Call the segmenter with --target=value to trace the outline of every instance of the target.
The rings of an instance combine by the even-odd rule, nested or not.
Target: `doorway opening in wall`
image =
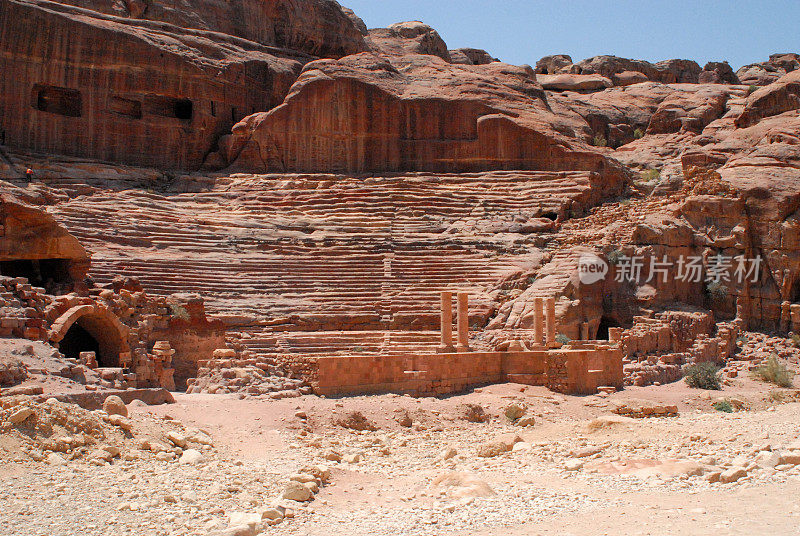
[[[184,120],[191,120],[193,113],[193,104],[191,100],[185,99],[180,99],[175,101],[174,108],[174,116],[179,119]]]
[[[33,260],[16,260],[0,261],[0,275],[12,277],[22,277],[27,278],[30,284],[37,287],[43,287],[48,293],[57,294],[71,290],[73,282],[69,272],[70,261],[66,259],[35,259]]]
[[[59,344],[59,349],[66,358],[78,359],[81,352],[95,352],[99,367],[109,366],[110,365],[102,363],[106,357],[101,354],[100,345],[94,336],[76,322],[69,329]]]
[[[595,339],[598,340],[609,340],[609,328],[616,327],[620,327],[620,323],[608,316],[602,316]]]

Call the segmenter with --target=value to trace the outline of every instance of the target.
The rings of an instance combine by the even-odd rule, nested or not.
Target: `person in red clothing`
[[[26,171],[26,178],[28,183],[30,183],[32,182],[33,174],[33,170],[29,168]]]

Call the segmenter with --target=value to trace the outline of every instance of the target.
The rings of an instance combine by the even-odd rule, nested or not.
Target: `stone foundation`
[[[557,392],[573,394],[594,394],[600,386],[623,387],[622,354],[617,348],[587,345],[579,349],[566,348],[524,352],[470,352],[385,356],[350,356],[321,358],[316,360],[316,373],[312,384],[316,394],[332,396],[393,392],[422,396],[453,394],[478,385],[509,382],[545,386]]]

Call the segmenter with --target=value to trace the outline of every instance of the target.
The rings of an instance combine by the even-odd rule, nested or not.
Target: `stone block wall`
[[[47,340],[47,332],[44,317],[44,312],[52,297],[45,294],[44,289],[31,286],[26,278],[14,278],[0,276],[0,338],[23,338],[31,340]]]
[[[679,311],[666,311],[651,317],[635,317],[632,328],[620,332],[620,344],[623,354],[625,384],[641,386],[657,383],[662,384],[677,381],[683,377],[683,367],[689,364],[708,361],[720,363],[732,356],[736,349],[736,341],[740,332],[739,322],[714,323],[712,316],[708,313]],[[715,336],[707,335],[716,332]]]
[[[381,356],[351,356],[318,358],[316,374],[312,384],[316,393],[324,395],[343,395],[388,392],[408,393],[416,396],[453,394],[474,386],[511,381],[531,385],[542,385],[559,392],[575,394],[595,393],[599,386],[622,386],[622,356],[618,349],[611,347],[602,348],[589,347],[580,349],[557,349],[523,352],[476,352]]]

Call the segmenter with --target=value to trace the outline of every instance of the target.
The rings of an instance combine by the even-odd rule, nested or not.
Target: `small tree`
[[[634,130],[633,135],[634,139],[640,139],[644,137],[644,133],[642,129],[640,128],[638,128]]]
[[[555,338],[555,340],[558,344],[565,345],[570,343],[571,339],[567,336],[561,333],[558,333]]]
[[[599,134],[594,137],[593,141],[593,145],[597,147],[606,147],[608,143],[606,139],[602,134]]]

